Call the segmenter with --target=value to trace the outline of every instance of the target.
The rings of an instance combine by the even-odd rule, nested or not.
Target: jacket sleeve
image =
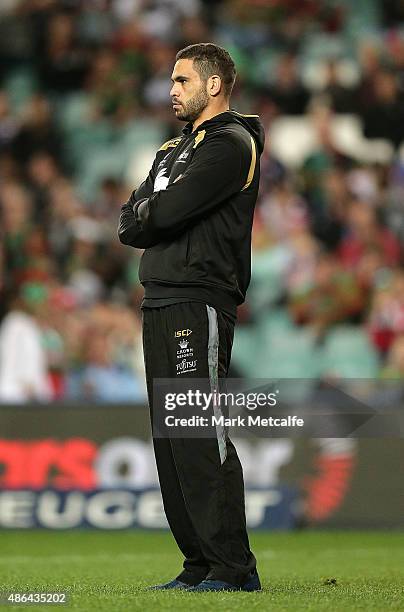
[[[195,151],[194,157],[185,172],[164,190],[158,191],[146,199],[137,203],[134,208],[136,219],[143,230],[160,241],[172,239],[184,232],[187,228],[225,202],[231,195],[240,191],[246,183],[251,161],[251,155],[242,143],[238,144],[229,138],[216,136],[207,141]]]
[[[137,248],[141,248],[142,249],[151,247],[157,244],[161,240],[153,236],[146,230],[143,229],[140,223],[136,221],[133,209],[133,201],[136,205],[136,202],[132,200],[132,196],[121,208],[118,230],[118,236],[121,243]],[[145,200],[140,200],[141,202]]]

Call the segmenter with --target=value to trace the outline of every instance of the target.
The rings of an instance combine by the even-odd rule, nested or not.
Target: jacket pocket
[[[168,243],[161,243],[145,250],[142,256],[139,269],[139,277],[141,282],[149,280],[159,280],[167,282],[185,281],[187,276],[186,272],[188,268],[188,261],[191,256],[190,238],[189,233],[182,235],[178,240]]]

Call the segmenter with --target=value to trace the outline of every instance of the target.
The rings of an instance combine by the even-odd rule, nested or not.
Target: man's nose
[[[172,98],[174,97],[178,97],[178,89],[176,85],[178,84],[174,83],[170,91],[170,97]]]

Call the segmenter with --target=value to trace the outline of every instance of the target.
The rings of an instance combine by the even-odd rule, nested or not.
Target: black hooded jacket
[[[121,211],[118,233],[121,243],[144,249],[139,270],[140,281],[145,286],[145,298],[143,306],[159,306],[177,301],[201,301],[235,315],[237,306],[243,302],[250,279],[251,257],[251,233],[254,209],[259,188],[259,160],[264,144],[264,130],[257,115],[240,115],[235,111],[225,111],[204,122],[192,133],[192,123],[185,125],[182,136],[168,141],[159,149],[147,179],[135,190]]]

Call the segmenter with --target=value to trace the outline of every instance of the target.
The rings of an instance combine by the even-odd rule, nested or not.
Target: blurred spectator
[[[61,138],[57,128],[55,126],[52,117],[51,106],[48,100],[42,94],[34,94],[28,101],[22,113],[21,122],[21,126],[12,143],[13,152],[16,159],[21,163],[25,163],[35,154],[41,152],[46,152],[59,162],[61,161]]]
[[[354,276],[351,272],[343,270],[339,265],[337,260],[333,255],[326,253],[321,253],[318,258],[318,262],[314,272],[312,285],[301,288],[289,293],[289,309],[296,323],[310,325],[317,334],[323,335],[327,328],[336,323],[353,320],[362,312],[364,303],[362,292]]]
[[[322,91],[322,92],[326,97],[333,111],[337,113],[349,113],[357,111],[357,102],[355,99],[355,90],[347,87],[341,84],[338,69],[338,64],[335,60],[331,60],[327,63],[326,70],[326,83]]]
[[[100,221],[103,220],[109,224],[114,233],[116,229],[116,214],[119,211],[123,201],[127,200],[127,191],[118,180],[112,177],[105,177],[100,186],[100,190],[97,198],[91,204],[91,210],[93,215],[97,217]]]
[[[273,84],[267,90],[267,95],[275,104],[280,114],[293,115],[299,115],[304,113],[310,98],[309,93],[300,81],[297,60],[293,54],[285,54],[279,60],[276,71],[276,77]]]
[[[345,267],[356,268],[359,264],[362,256],[370,249],[378,249],[383,257],[383,262],[388,266],[396,266],[400,261],[400,244],[394,235],[389,229],[382,226],[377,219],[376,212],[372,206],[366,202],[358,200],[353,200],[350,205],[347,214],[346,225],[347,233],[341,242],[339,249],[339,257],[342,263]]]
[[[46,308],[47,292],[45,287],[37,284],[26,284],[21,287],[21,291],[13,303],[12,307],[0,326],[0,401],[10,403],[20,403],[30,401],[47,401],[51,399],[51,390],[48,378],[46,356],[42,340],[41,324],[46,320]]]
[[[294,231],[302,227],[307,227],[308,217],[306,202],[296,193],[289,181],[285,180],[279,182],[268,194],[263,196],[261,200],[261,216],[267,226],[269,234],[273,236],[273,242],[286,240],[293,236]]]
[[[45,90],[62,94],[82,88],[87,69],[87,54],[76,37],[74,17],[67,13],[61,12],[51,16],[46,26],[45,43],[39,58],[39,75],[41,84]]]
[[[71,220],[70,225],[72,240],[70,247],[69,259],[65,268],[66,278],[70,287],[73,291],[80,306],[89,306],[100,300],[103,295],[103,286],[102,281],[96,271],[102,238],[102,228],[99,222],[94,219],[84,216],[77,216]]]
[[[324,171],[319,180],[316,176],[309,179],[306,166],[306,180],[313,181],[312,184],[306,183],[311,203],[311,221],[313,233],[318,237],[327,248],[334,250],[340,242],[344,231],[346,219],[346,213],[350,197],[346,173],[340,168],[332,167]]]
[[[380,7],[382,11],[383,24],[389,27],[395,26],[398,23],[404,21],[404,7],[402,2],[397,2],[397,0],[383,0]]]
[[[18,132],[19,126],[18,122],[11,112],[10,108],[10,104],[7,93],[4,91],[0,91],[0,151],[9,149]]]
[[[371,338],[374,344],[383,355],[389,350],[396,336],[404,333],[404,271],[398,270],[393,273],[386,271],[379,281],[379,285],[374,293],[368,319],[368,324]]]
[[[306,224],[301,227],[296,229],[294,234],[285,245],[289,253],[289,257],[288,264],[285,269],[285,284],[288,296],[293,300],[295,296],[300,295],[313,287],[315,280],[315,276],[318,269],[318,257],[320,249],[319,244],[310,233]]]
[[[133,376],[130,372],[117,368],[111,361],[108,352],[107,340],[100,335],[91,337],[86,348],[85,356],[86,365],[76,374],[70,376],[68,384],[68,398],[83,401],[110,402],[139,402],[145,399],[141,386],[137,384]]]
[[[0,206],[2,215],[2,241],[4,264],[4,287],[7,292],[15,292],[22,283],[30,281],[46,281],[53,275],[54,264],[50,256],[49,247],[46,234],[42,228],[34,224],[32,202],[29,192],[16,183],[7,183],[0,188]]]
[[[85,343],[82,348],[84,365],[69,376],[67,394],[70,399],[86,401],[115,402],[140,402],[145,400],[145,390],[143,381],[136,376],[134,369],[129,366],[124,355],[114,354],[114,342],[117,349],[115,334],[118,330],[112,335],[106,333],[105,320],[100,324],[99,320],[97,327],[89,327],[84,338]],[[99,314],[104,318],[109,316],[108,312]],[[133,326],[128,332],[134,334],[135,330]]]
[[[60,178],[59,170],[54,158],[49,153],[40,151],[32,156],[28,161],[27,165],[28,181],[31,192],[33,196],[34,204],[34,211],[33,218],[34,222],[39,224],[43,227],[48,228],[50,220],[50,192],[52,187]]]
[[[403,99],[399,92],[397,78],[394,73],[386,70],[380,70],[375,75],[373,79],[373,89],[371,97],[366,102],[366,104],[361,114],[364,122],[364,133],[367,138],[383,138],[389,140],[397,147],[403,142],[404,136],[404,108]]]
[[[100,120],[105,117],[127,119],[135,113],[139,99],[136,94],[140,93],[136,79],[136,73],[129,74],[129,70],[134,68],[129,66],[126,68],[124,63],[120,61],[120,56],[111,49],[106,48],[100,50],[94,59],[90,73],[87,80],[87,88],[92,97],[93,103],[93,121]]]
[[[346,188],[338,184],[338,174],[332,174],[335,170],[345,171],[351,168],[353,164],[353,160],[339,149],[332,128],[332,120],[333,114],[329,107],[320,102],[316,101],[310,107],[310,118],[315,131],[316,139],[316,147],[303,162],[301,173],[307,198],[310,204],[312,214],[315,222],[319,220],[321,224],[323,215],[327,214],[326,207],[324,190],[327,188],[325,182],[330,175],[334,180],[334,185],[329,185],[330,189],[339,189],[338,198]],[[343,206],[344,198],[338,203]]]

